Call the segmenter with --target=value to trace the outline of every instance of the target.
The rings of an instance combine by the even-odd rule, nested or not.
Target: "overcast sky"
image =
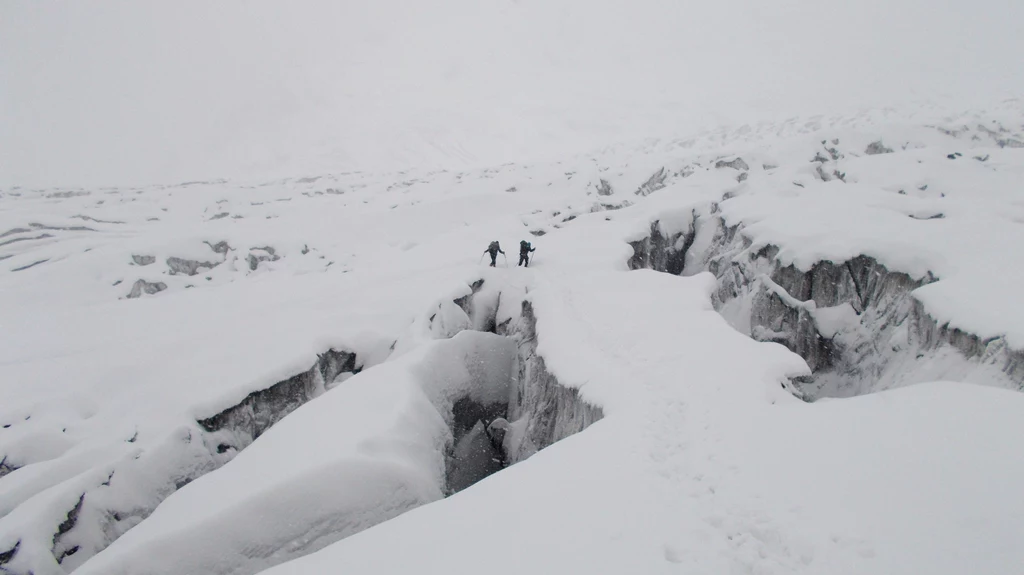
[[[1024,2],[1017,0],[867,0],[863,1],[745,0],[381,0],[362,2],[235,0],[170,2],[102,1],[55,3],[4,0],[0,5],[0,185],[77,185],[163,183],[211,177],[264,177],[330,171],[428,166],[454,168],[546,157],[649,136],[683,135],[697,127],[924,101],[954,108],[988,104],[1011,95],[1024,95]]]

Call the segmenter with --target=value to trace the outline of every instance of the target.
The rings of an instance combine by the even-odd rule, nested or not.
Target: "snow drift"
[[[115,542],[106,552],[85,564],[77,573],[178,573],[184,571],[226,574],[253,573],[314,551],[419,506],[458,491],[582,429],[601,417],[601,409],[585,404],[547,372],[530,341],[465,330],[449,340],[431,343],[344,381],[318,401],[308,403],[268,431],[219,472],[197,480],[169,497],[147,521]],[[525,316],[523,329],[532,334],[533,316]]]

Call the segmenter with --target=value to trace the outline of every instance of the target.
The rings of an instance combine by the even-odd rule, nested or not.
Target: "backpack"
[[[489,246],[487,251],[495,252],[499,250],[499,245],[498,241],[492,241]]]

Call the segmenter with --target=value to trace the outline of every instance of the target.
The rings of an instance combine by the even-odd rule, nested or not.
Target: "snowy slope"
[[[274,574],[427,571],[474,572],[483,565],[494,573],[550,572],[741,573],[1005,573],[1020,564],[1019,538],[1024,509],[1015,493],[1024,476],[1018,443],[1024,399],[1018,393],[945,383],[926,384],[851,400],[806,405],[790,397],[777,382],[800,371],[800,361],[771,344],[755,344],[729,328],[709,307],[707,275],[682,280],[649,272],[584,275],[533,292],[543,329],[542,349],[558,376],[598,398],[610,415],[589,429],[440,503],[426,506],[304,558],[267,571]],[[643,298],[623,298],[626,293],[643,293]]]
[[[3,189],[0,199],[0,398],[0,565],[11,573],[253,573],[272,567],[279,572],[370,572],[453,569],[452,541],[459,541],[457,571],[678,570],[775,573],[1006,572],[1024,560],[1014,543],[1024,528],[1019,498],[1023,319],[1016,294],[1022,268],[1024,114],[1018,101],[990,110],[943,116],[924,110],[792,119],[608,149],[557,161],[462,171],[352,172],[266,181],[238,180],[130,188]],[[454,401],[467,394],[492,399],[502,394],[502,374],[553,395],[526,398],[501,443],[510,467],[447,499],[446,456],[458,442]],[[786,279],[832,266],[849,268],[859,257],[878,262],[872,273],[902,275],[872,292],[861,279],[836,297],[793,289]],[[846,371],[802,347],[792,330],[874,370]],[[493,239],[501,240],[512,266],[487,269],[480,252]],[[516,243],[526,237],[538,248],[530,269],[514,269]],[[355,354],[352,366],[332,365],[337,354]],[[548,441],[530,444],[548,423]],[[796,399],[877,393],[849,399]]]

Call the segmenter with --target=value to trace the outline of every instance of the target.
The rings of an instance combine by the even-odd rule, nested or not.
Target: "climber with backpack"
[[[501,250],[499,242],[496,240],[491,242],[485,252],[490,255],[491,259],[490,267],[496,267],[496,258],[498,253],[504,254],[506,253]]]
[[[529,262],[529,254],[535,251],[535,248],[532,248],[530,242],[523,240],[520,243],[520,258],[517,267],[521,265],[528,268]]]

